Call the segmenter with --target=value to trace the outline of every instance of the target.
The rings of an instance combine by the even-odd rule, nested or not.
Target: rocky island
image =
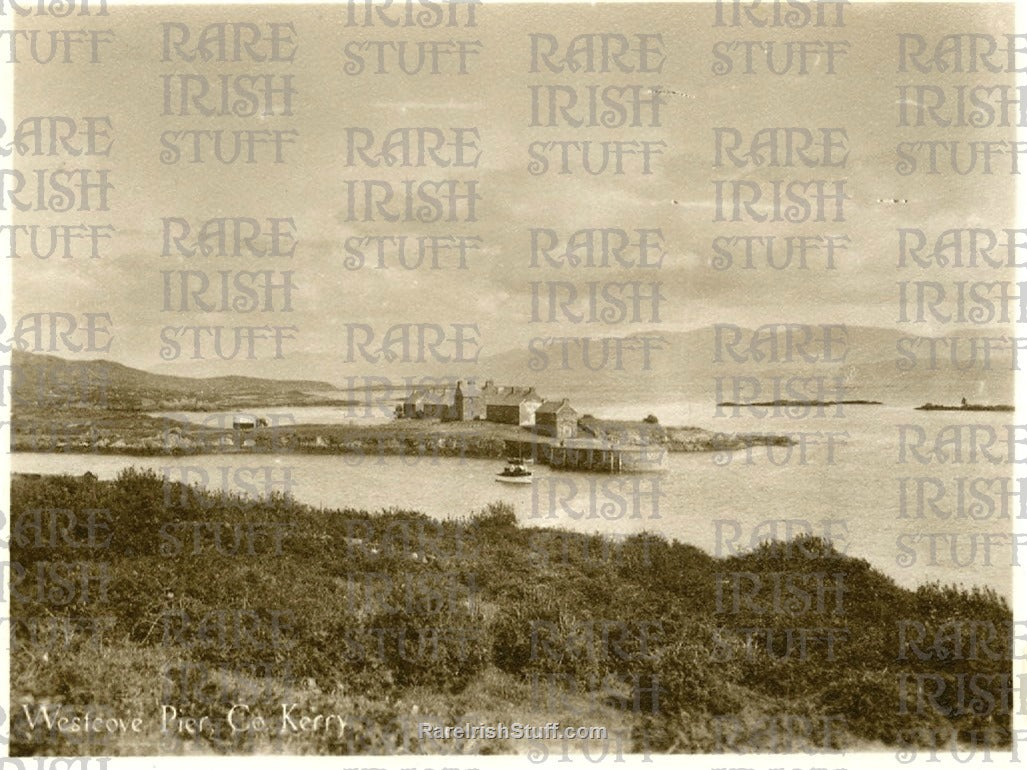
[[[917,407],[916,410],[921,411],[969,411],[1000,412],[1014,412],[1016,408],[1012,405],[988,405],[967,403],[967,399],[963,398],[961,404],[957,406],[953,405],[940,405],[929,402]]]

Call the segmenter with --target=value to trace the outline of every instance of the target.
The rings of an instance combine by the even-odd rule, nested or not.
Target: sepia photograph
[[[791,768],[1016,766],[1027,751],[1022,563],[1027,557],[1027,425],[1018,419],[1019,357],[1027,357],[1027,232],[1020,178],[1027,161],[1027,27],[1015,3],[717,0],[713,2],[510,2],[486,0],[347,0],[331,3],[124,3],[113,0],[0,0],[0,50],[6,81],[0,121],[0,244],[7,270],[0,333],[5,468],[3,756],[12,769],[157,765],[161,758],[334,757],[354,768],[521,767],[544,764]]]

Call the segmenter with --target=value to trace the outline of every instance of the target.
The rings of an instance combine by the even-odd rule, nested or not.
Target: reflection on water
[[[463,517],[493,501],[504,500],[513,505],[522,523],[614,534],[653,530],[722,555],[773,534],[786,535],[786,528],[831,536],[840,549],[867,560],[906,587],[930,580],[990,585],[1006,596],[1011,596],[1011,506],[1014,516],[1020,502],[993,492],[1011,472],[1009,466],[976,463],[918,464],[909,451],[900,463],[900,424],[923,429],[929,437],[945,426],[972,423],[1003,432],[1008,415],[922,412],[896,407],[846,407],[843,416],[814,419],[715,419],[709,409],[689,407],[700,425],[729,432],[767,431],[793,433],[804,442],[801,447],[760,447],[733,453],[672,454],[663,474],[611,475],[561,472],[535,465],[536,482],[522,487],[493,481],[503,462],[473,459],[343,455],[217,455],[139,458],[111,455],[13,454],[14,471],[47,473],[92,471],[101,478],[113,478],[120,469],[132,465],[156,469],[174,479],[237,491],[244,485],[290,491],[300,501],[317,506],[376,510],[395,507],[421,511],[436,517]],[[959,496],[960,478],[990,477],[991,505],[970,509],[975,500],[969,495]]]

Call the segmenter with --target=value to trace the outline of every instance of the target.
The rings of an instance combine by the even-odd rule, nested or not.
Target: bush
[[[480,611],[471,597],[461,603],[454,594],[454,586],[441,576],[433,576],[428,570],[406,578],[417,586],[417,594],[411,595],[407,581],[395,581],[384,599],[383,608],[366,619],[353,637],[354,668],[382,663],[389,670],[397,687],[432,686],[450,693],[460,692],[487,664],[488,645]]]
[[[921,728],[937,728],[944,720],[927,712],[917,715],[915,702],[904,703],[895,672],[871,671],[854,671],[843,674],[830,683],[816,700],[829,714],[841,716],[847,729],[859,737],[889,745],[903,744]]]
[[[518,524],[516,513],[511,505],[505,502],[495,502],[487,504],[486,508],[474,514],[471,518],[472,527],[487,531],[491,531],[516,528]]]

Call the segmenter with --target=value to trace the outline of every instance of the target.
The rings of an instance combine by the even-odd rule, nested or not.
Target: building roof
[[[497,386],[487,383],[487,392],[493,395],[505,396],[518,395],[536,395],[534,386]]]
[[[551,414],[557,414],[561,412],[568,411],[572,414],[578,414],[569,404],[569,400],[565,398],[556,402],[555,400],[545,401],[536,411],[536,415]]]
[[[404,401],[405,404],[416,404],[425,401],[435,403],[448,402],[453,400],[455,395],[454,389],[446,387],[437,387],[433,388],[419,388],[414,390],[408,395]]]
[[[535,393],[531,387],[527,389],[515,389],[519,392],[490,394],[487,397],[487,406],[518,406],[527,401],[535,401],[542,404],[542,399]]]
[[[453,402],[458,387],[465,397],[485,397],[487,405],[519,405],[526,400],[534,400],[542,403],[543,399],[536,393],[534,386],[496,386],[489,380],[484,387],[478,387],[474,379],[445,385],[423,386],[413,389],[404,400],[404,404],[415,404],[425,401],[437,403]]]

